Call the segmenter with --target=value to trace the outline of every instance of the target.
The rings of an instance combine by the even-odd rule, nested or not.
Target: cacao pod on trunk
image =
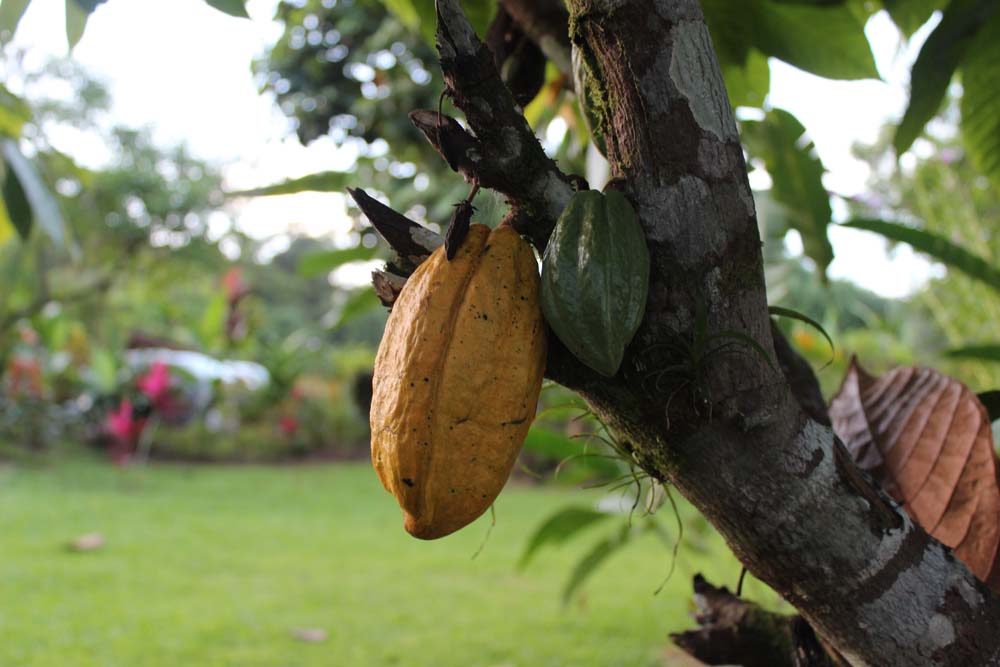
[[[643,319],[648,291],[650,260],[644,232],[632,206],[621,192],[610,190],[606,193],[590,190],[575,193],[560,216],[545,251],[541,280],[541,298],[544,315],[550,327],[576,358],[604,376],[614,376],[620,367],[625,348],[632,339]]]
[[[540,308],[538,267],[532,248],[507,225],[494,229],[474,223],[450,262],[441,246],[410,276],[391,312],[375,363],[370,421],[373,464],[384,487],[396,497],[405,515],[405,529],[417,538],[432,539],[447,535],[472,522],[488,509],[505,484],[535,414],[545,363],[546,331]]]

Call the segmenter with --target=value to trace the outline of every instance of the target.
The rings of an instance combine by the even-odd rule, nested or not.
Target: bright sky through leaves
[[[278,0],[248,0],[251,21],[236,19],[211,9],[201,0],[111,0],[96,10],[73,56],[111,86],[114,119],[128,124],[152,126],[159,142],[186,141],[197,156],[224,164],[227,185],[234,189],[250,188],[323,170],[347,168],[353,159],[352,151],[322,140],[304,149],[288,130],[288,123],[269,98],[258,95],[249,64],[282,34],[279,25],[270,21]],[[825,183],[832,192],[850,196],[863,191],[868,169],[849,155],[852,142],[874,140],[884,120],[899,117],[906,102],[905,83],[908,69],[928,30],[918,33],[909,47],[901,50],[895,29],[883,12],[872,19],[867,28],[884,81],[836,82],[818,78],[772,60],[771,105],[788,109],[804,123],[830,173]],[[902,296],[918,288],[931,272],[928,263],[904,246],[895,250],[891,260],[886,257],[885,241],[869,233],[831,227],[830,235],[837,256],[830,268],[830,276],[848,278],[885,296]],[[311,193],[240,202],[236,211],[240,227],[258,239],[291,231],[317,235],[331,234],[347,244],[343,196]],[[34,0],[18,31],[16,44],[31,50],[33,64],[66,53],[62,0]],[[52,136],[55,145],[88,164],[108,159],[94,140],[65,128]],[[366,282],[368,267],[344,268],[339,277],[346,282]],[[279,237],[272,246],[276,253],[288,242]],[[802,249],[792,234],[788,245],[793,251]]]

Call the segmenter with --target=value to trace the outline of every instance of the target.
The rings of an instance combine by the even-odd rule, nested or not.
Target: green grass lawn
[[[0,665],[6,667],[275,666],[453,666],[460,667],[660,666],[668,632],[689,627],[690,575],[699,570],[716,582],[734,584],[740,569],[714,536],[703,534],[681,552],[676,572],[659,595],[653,595],[669,568],[671,553],[660,541],[648,536],[609,559],[568,606],[561,606],[560,593],[570,569],[586,548],[612,527],[604,525],[557,549],[546,550],[522,573],[514,568],[526,540],[541,519],[568,503],[594,504],[602,492],[511,485],[497,502],[497,523],[479,557],[472,559],[488,531],[488,517],[444,540],[423,543],[405,534],[395,500],[383,491],[369,465],[355,464],[267,468],[163,466],[118,470],[101,461],[79,460],[42,467],[0,466]],[[107,544],[96,552],[71,552],[65,543],[93,530],[103,533]],[[306,643],[292,636],[294,628],[321,628],[329,635],[324,642]]]

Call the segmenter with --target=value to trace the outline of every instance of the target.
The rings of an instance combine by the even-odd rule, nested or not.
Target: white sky
[[[280,26],[271,20],[278,0],[248,0],[249,20],[232,18],[208,7],[202,0],[110,0],[93,14],[73,57],[109,84],[113,99],[113,118],[128,125],[153,127],[157,140],[164,143],[186,142],[195,154],[223,166],[228,187],[236,189],[253,187],[322,170],[348,168],[352,154],[322,140],[304,149],[289,132],[287,123],[269,97],[259,95],[251,74],[250,63],[281,35]],[[804,123],[830,173],[825,185],[834,192],[848,196],[862,192],[868,174],[866,166],[850,157],[851,143],[873,141],[885,119],[900,117],[906,101],[905,80],[923,34],[902,50],[895,29],[885,15],[877,15],[867,26],[883,81],[835,82],[815,77],[773,60],[770,104],[790,110]],[[837,257],[829,269],[832,276],[850,279],[885,296],[902,296],[915,290],[931,272],[929,263],[900,246],[889,259],[883,239],[869,233],[833,228],[830,233]],[[343,242],[347,226],[342,195],[311,193],[243,201],[233,211],[241,228],[259,239],[288,231],[330,236]],[[36,59],[66,54],[63,26],[63,0],[33,0],[14,42],[30,49]],[[98,161],[107,157],[73,133],[55,138],[60,148],[84,161]],[[339,275],[345,282],[367,281],[369,267],[356,267]],[[788,246],[799,252],[802,244],[792,236]]]

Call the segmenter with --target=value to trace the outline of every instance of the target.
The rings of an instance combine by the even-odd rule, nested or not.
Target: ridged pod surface
[[[396,497],[405,514],[405,529],[417,538],[432,539],[448,535],[476,519],[488,509],[505,484],[535,414],[545,365],[546,333],[540,308],[538,268],[531,246],[506,224],[492,231],[484,225],[473,224],[453,259],[448,261],[441,246],[411,275],[394,305],[376,357],[370,422],[373,466],[386,489]]]
[[[648,291],[649,273],[649,254],[643,230],[630,203],[620,192],[613,190],[606,193],[590,190],[575,193],[558,220],[545,252],[541,280],[541,300],[545,319],[559,338],[579,360],[604,376],[612,376],[618,371],[624,352],[643,319]]]

